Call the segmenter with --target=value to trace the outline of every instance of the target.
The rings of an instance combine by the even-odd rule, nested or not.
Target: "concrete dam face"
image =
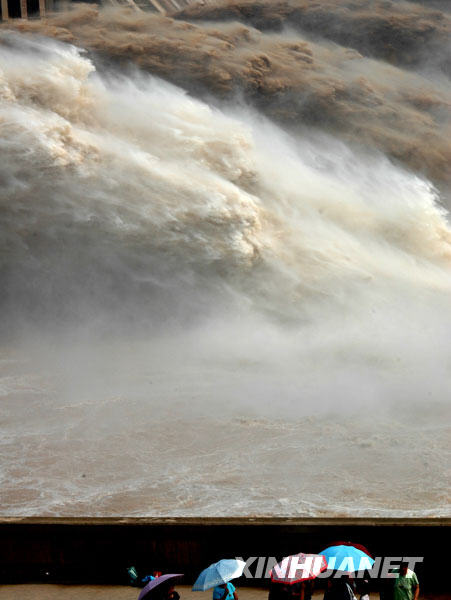
[[[0,0],[0,21],[7,21],[10,19],[44,18],[48,13],[55,11],[68,10],[73,6],[71,2],[66,0]],[[155,12],[164,15],[170,15],[197,3],[196,1],[184,0],[105,0],[105,2],[87,2],[87,4],[110,6],[121,6],[126,7],[138,12],[143,11]]]

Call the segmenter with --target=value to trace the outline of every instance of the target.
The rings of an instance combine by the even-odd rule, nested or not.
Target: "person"
[[[173,586],[170,586],[167,592],[167,594],[165,600],[180,600],[180,596]]]
[[[176,590],[175,590],[174,586],[167,582],[162,583],[164,584],[158,586],[152,590],[152,593],[148,597],[154,600],[180,600],[180,596]],[[154,576],[153,579],[157,579]]]
[[[364,580],[358,583],[358,591],[360,600],[370,600],[369,589],[369,584],[368,580]]]
[[[235,586],[230,582],[216,586],[213,590],[213,600],[238,600],[238,595],[237,595]]]
[[[393,571],[395,578],[393,588],[393,600],[418,600],[420,591],[418,579],[414,571],[408,569],[408,562],[403,561],[400,565],[400,568]]]
[[[141,583],[145,585],[146,584],[150,581],[151,581],[160,576],[161,576],[161,572],[159,571],[155,570],[149,575],[144,576],[141,580]]]
[[[329,580],[328,587],[324,595],[324,600],[355,600],[355,596],[352,587],[346,577],[342,577]]]
[[[379,578],[378,582],[379,592],[379,600],[393,600],[393,580],[391,577],[387,578],[388,577],[382,577],[384,578]],[[393,576],[393,574],[390,575]]]
[[[291,592],[290,585],[271,581],[269,591],[268,600],[291,600]]]
[[[313,588],[313,584],[312,580],[306,580],[308,581],[297,582],[289,586],[291,594],[290,595],[290,600],[311,600],[312,596]]]
[[[138,587],[139,585],[139,579],[137,571],[135,567],[131,566],[127,568],[127,572],[129,580],[129,585],[133,586],[134,587]]]

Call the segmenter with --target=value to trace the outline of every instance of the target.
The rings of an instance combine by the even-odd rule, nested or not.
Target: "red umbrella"
[[[270,573],[271,581],[290,585],[299,582],[316,578],[319,574],[327,568],[327,562],[324,556],[315,554],[308,554],[300,553],[298,554],[286,557],[279,563],[274,566]]]
[[[351,546],[360,550],[366,554],[371,558],[375,558],[371,554],[366,547],[360,544],[347,541],[335,541],[328,545],[331,546],[338,546],[342,545],[347,546]]]

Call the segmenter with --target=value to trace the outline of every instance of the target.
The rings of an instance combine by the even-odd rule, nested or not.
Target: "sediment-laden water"
[[[1,461],[0,474],[2,515],[235,515],[260,514],[410,516],[449,515],[449,396],[451,389],[451,232],[448,213],[449,93],[446,56],[431,42],[428,62],[413,53],[389,64],[382,51],[360,47],[358,39],[345,49],[337,32],[327,40],[316,31],[302,32],[292,18],[275,29],[213,15],[180,15],[177,19],[87,8],[0,30],[0,167],[2,344],[0,350]],[[174,66],[184,44],[192,49],[184,65]],[[445,12],[436,33],[439,41],[447,22]]]

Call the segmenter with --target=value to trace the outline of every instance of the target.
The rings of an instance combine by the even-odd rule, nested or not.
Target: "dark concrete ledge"
[[[448,556],[451,518],[411,519],[375,518],[312,518],[260,517],[226,518],[107,518],[0,517],[0,583],[50,582],[67,583],[126,583],[126,567],[134,565],[145,573],[154,568],[167,572],[181,572],[186,574],[185,582],[190,583],[203,567],[221,558],[240,556],[244,557],[261,556],[280,558],[298,552],[319,552],[333,541],[352,541],[363,544],[376,556],[423,556],[425,561],[416,570],[424,590],[445,593],[446,577],[437,576],[437,565]],[[240,585],[264,585],[265,581],[255,579],[241,581]]]
[[[384,525],[400,527],[407,526],[412,527],[451,526],[451,518],[443,517],[416,518],[344,517],[278,517],[274,516],[236,517],[41,517],[37,516],[13,517],[0,517],[0,526],[7,524],[12,525],[24,524],[29,525],[87,525],[91,526],[102,525],[117,525],[140,526],[146,525],[207,526],[237,526],[279,526],[283,525],[300,526],[363,526],[367,527]]]

